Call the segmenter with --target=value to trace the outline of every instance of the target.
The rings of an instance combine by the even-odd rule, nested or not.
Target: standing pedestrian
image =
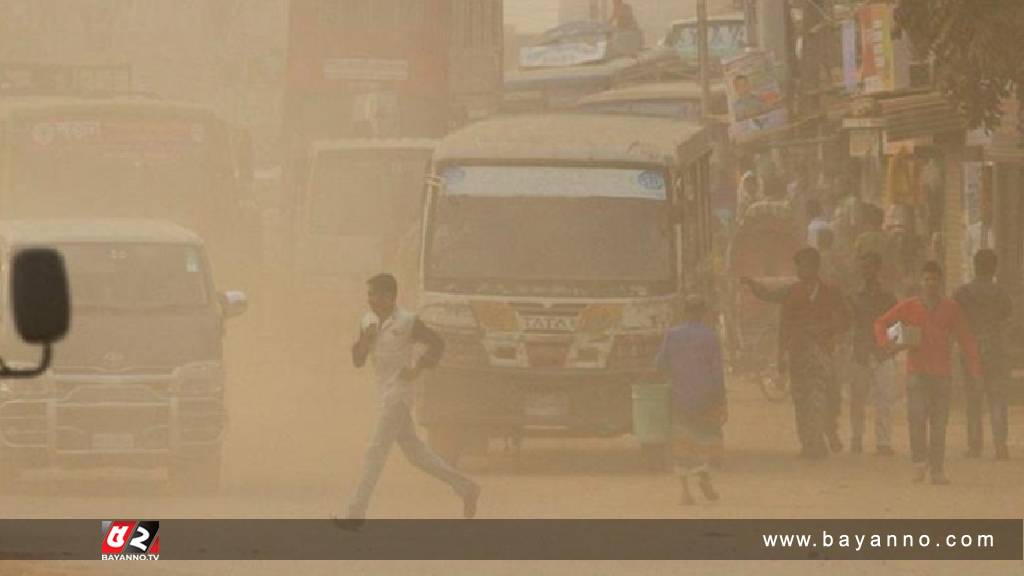
[[[824,209],[818,199],[813,198],[807,201],[806,209],[808,217],[810,221],[807,227],[807,245],[816,249],[820,249],[819,241],[821,232],[825,230],[834,233],[832,222],[826,217]]]
[[[907,368],[908,372],[907,395],[909,430],[912,458],[915,468],[914,481],[924,481],[929,472],[932,484],[949,484],[944,468],[946,427],[948,422],[951,369],[951,340],[955,338],[966,356],[968,368],[974,377],[981,377],[981,370],[976,343],[959,303],[944,295],[942,270],[938,263],[929,260],[922,269],[922,295],[901,302],[875,321],[876,344],[892,351],[908,349]],[[889,340],[888,330],[897,323],[919,330],[920,338],[918,344],[895,344]]]
[[[892,366],[891,357],[875,344],[874,325],[876,320],[897,304],[895,295],[884,288],[880,280],[882,264],[881,255],[873,251],[862,252],[860,262],[863,284],[860,290],[851,295],[850,302],[853,316],[852,371],[850,405],[851,451],[857,453],[863,452],[863,442],[866,406],[869,399],[873,399],[876,450],[879,455],[893,455],[890,439],[891,374]]]
[[[819,230],[817,234],[818,249],[821,261],[821,266],[820,275],[822,280],[836,287],[841,287],[845,278],[845,272],[842,260],[835,243],[835,235],[832,230],[827,228]]]
[[[1007,398],[1008,376],[1007,355],[1004,346],[1003,335],[1013,312],[1012,300],[1006,290],[995,282],[998,260],[996,253],[989,249],[981,249],[974,256],[975,278],[957,290],[954,297],[963,310],[977,343],[983,374],[983,378],[967,378],[967,432],[968,448],[967,457],[980,458],[984,443],[982,420],[983,401],[987,399],[996,458],[1000,460],[1008,460],[1008,411]]]
[[[798,281],[782,293],[766,289],[753,279],[743,279],[757,297],[769,301],[781,300],[781,308],[778,341],[778,364],[780,372],[789,375],[794,406],[797,432],[802,448],[800,456],[811,459],[826,458],[829,449],[836,453],[844,448],[838,433],[839,397],[838,381],[835,372],[835,355],[840,336],[848,330],[850,321],[848,308],[839,290],[820,280],[821,257],[815,248],[805,248],[794,255]]]
[[[745,172],[741,175],[739,185],[737,189],[737,210],[736,214],[738,219],[742,220],[745,216],[748,207],[764,199],[765,195],[765,184],[763,179],[759,177],[755,171],[752,169]]]
[[[623,0],[613,0],[612,7],[612,12],[608,22],[615,30],[624,31],[639,30],[632,6]]]
[[[657,357],[657,370],[671,379],[673,406],[673,455],[681,487],[681,505],[692,505],[694,500],[690,490],[690,479],[696,479],[703,494],[708,500],[718,500],[719,496],[713,486],[710,475],[710,465],[722,448],[722,429],[727,419],[727,407],[721,346],[715,330],[706,324],[708,312],[705,301],[699,295],[687,298],[684,314],[686,322],[668,332]]]
[[[420,469],[445,482],[463,499],[463,517],[471,518],[475,516],[480,486],[451,467],[429,449],[418,437],[411,413],[411,408],[415,394],[415,382],[423,371],[437,365],[443,352],[443,340],[412,314],[397,307],[398,286],[395,277],[389,274],[381,274],[368,281],[368,302],[372,313],[367,315],[358,340],[352,347],[352,358],[356,367],[363,367],[369,355],[373,355],[378,395],[378,421],[370,444],[366,452],[360,482],[348,508],[347,520],[361,521],[364,517],[374,490],[393,444],[397,443],[409,461]],[[427,351],[414,360],[415,344],[423,344]]]
[[[866,229],[859,234],[854,242],[854,252],[859,261],[866,253],[875,253],[881,256],[885,255],[889,247],[889,241],[883,230],[885,217],[883,209],[873,204],[865,204],[864,215]]]

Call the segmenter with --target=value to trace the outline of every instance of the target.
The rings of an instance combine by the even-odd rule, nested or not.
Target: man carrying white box
[[[907,398],[909,429],[912,459],[915,465],[915,481],[924,481],[929,472],[933,484],[949,484],[944,468],[946,426],[948,420],[952,362],[951,342],[955,337],[965,356],[972,377],[980,378],[982,372],[976,343],[960,305],[954,300],[945,296],[942,269],[936,262],[927,262],[923,268],[922,295],[902,301],[875,321],[875,334],[878,345],[891,351],[908,350],[907,367],[908,371]],[[898,326],[893,332],[894,340],[890,338],[890,327]]]

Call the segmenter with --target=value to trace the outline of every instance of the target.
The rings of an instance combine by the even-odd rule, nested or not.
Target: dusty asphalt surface
[[[176,497],[167,492],[161,472],[115,470],[33,474],[18,493],[0,495],[0,507],[5,518],[323,518],[340,509],[356,481],[362,452],[373,422],[373,389],[370,377],[349,367],[347,347],[359,317],[360,296],[344,308],[321,292],[294,296],[285,289],[265,289],[255,294],[250,314],[230,324],[227,342],[231,425],[226,447],[224,489],[215,497]],[[1016,458],[1008,462],[963,459],[964,421],[960,404],[954,407],[949,434],[949,487],[911,484],[902,403],[896,410],[896,458],[844,453],[816,465],[797,460],[790,404],[768,404],[750,384],[734,379],[730,384],[731,419],[727,427],[727,460],[717,479],[722,501],[688,508],[676,506],[677,486],[672,477],[643,472],[635,445],[629,438],[593,441],[527,441],[519,455],[505,454],[496,443],[487,458],[469,462],[466,467],[485,487],[479,515],[482,518],[1024,518],[1024,408],[1012,409],[1011,451]],[[95,574],[269,575],[342,574],[675,574],[685,571],[712,574],[890,573],[895,574],[1021,574],[1022,563],[818,562],[752,563],[718,562],[687,563],[647,562],[570,563],[566,562],[445,562],[159,563],[151,564],[0,562],[0,576]],[[382,518],[444,518],[459,515],[460,505],[444,486],[420,474],[393,452],[370,513]]]

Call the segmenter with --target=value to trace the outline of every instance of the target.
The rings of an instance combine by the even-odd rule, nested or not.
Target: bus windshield
[[[209,302],[204,261],[197,247],[169,244],[80,243],[59,246],[68,270],[69,286],[74,296],[76,310],[105,309],[144,310],[203,307]]]
[[[385,236],[404,233],[418,218],[423,183],[429,161],[429,151],[375,151],[331,151],[318,154],[314,166],[310,185],[309,214],[310,227],[317,234],[336,236]]]
[[[581,167],[515,166],[448,167],[440,173],[445,184],[434,200],[430,215],[427,263],[427,279],[442,281],[491,280],[534,283],[637,284],[647,286],[671,284],[674,273],[675,252],[663,172],[653,170]]]
[[[15,125],[10,139],[11,179],[12,192],[5,201],[7,211],[20,217],[39,217],[73,215],[77,217],[100,216],[164,217],[183,215],[199,204],[193,200],[207,197],[217,186],[217,177],[227,177],[229,161],[216,161],[213,130],[207,123],[186,118],[162,117],[77,116],[33,120]]]

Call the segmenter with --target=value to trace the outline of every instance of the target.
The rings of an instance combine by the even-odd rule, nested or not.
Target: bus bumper
[[[559,371],[547,372],[482,369],[458,369],[441,367],[428,375],[420,388],[416,417],[422,426],[450,425],[488,429],[497,434],[503,432],[534,436],[608,437],[630,433],[632,425],[631,385],[652,381],[653,372]]]

